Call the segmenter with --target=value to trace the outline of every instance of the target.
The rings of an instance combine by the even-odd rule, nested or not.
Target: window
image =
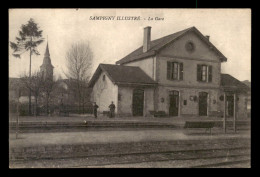
[[[188,41],[185,45],[186,50],[189,52],[193,52],[195,50],[195,46],[193,42],[192,41]]]
[[[104,74],[103,76],[103,80],[104,82],[106,78]]]
[[[207,66],[203,65],[202,66],[202,81],[206,82],[207,78]]]
[[[212,66],[208,65],[197,65],[197,81],[208,82],[212,82]]]
[[[183,80],[183,63],[173,62],[167,62],[167,79],[170,80]]]

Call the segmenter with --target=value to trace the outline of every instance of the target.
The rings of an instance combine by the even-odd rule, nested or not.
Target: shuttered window
[[[202,81],[206,82],[207,80],[207,66],[206,65],[202,65],[202,70],[201,74],[202,76],[201,77]]]
[[[183,63],[173,62],[169,62],[168,60],[167,65],[167,79],[170,80],[183,80]]]
[[[179,72],[178,67],[178,63],[173,62],[172,65],[173,70],[172,75],[172,79],[174,80],[178,80],[178,70]]]
[[[197,67],[197,81],[208,82],[212,82],[212,66],[208,65],[202,65],[198,64]]]

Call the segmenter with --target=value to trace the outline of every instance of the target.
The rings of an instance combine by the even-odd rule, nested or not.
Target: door
[[[171,91],[169,95],[169,116],[178,116],[179,104],[179,92],[177,91]]]
[[[207,104],[208,93],[204,92],[200,92],[199,95],[199,116],[207,116],[208,102]]]
[[[232,95],[228,96],[227,97],[227,104],[226,102],[227,106],[226,104],[227,108],[227,116],[233,116],[234,110],[234,96]]]
[[[134,89],[133,92],[132,110],[133,116],[143,116],[144,100],[144,90],[142,89]]]

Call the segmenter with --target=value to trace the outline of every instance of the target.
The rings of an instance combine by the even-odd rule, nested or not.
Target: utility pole
[[[226,94],[224,91],[224,110],[223,123],[223,128],[225,134],[226,132]]]
[[[18,93],[17,108],[17,113],[16,128],[16,139],[18,139],[19,127],[19,105],[20,91],[20,83],[18,83]]]
[[[29,87],[30,85],[29,90],[29,116],[31,116],[31,59],[32,51],[30,47],[30,59],[29,74]],[[31,38],[31,44],[32,42],[32,36]]]
[[[234,115],[233,126],[234,132],[236,132],[236,93],[234,93],[234,108],[233,117]]]

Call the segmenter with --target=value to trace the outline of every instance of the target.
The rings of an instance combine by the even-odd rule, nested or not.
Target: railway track
[[[23,124],[19,125],[19,132],[22,133],[32,133],[53,132],[78,132],[94,130],[115,130],[113,129],[122,130],[143,129],[183,129],[183,126],[179,125],[165,124],[136,124],[132,123],[114,124],[90,124],[86,125],[82,124],[52,124],[49,123],[45,124],[36,124],[38,125]],[[247,131],[250,130],[250,125],[237,125],[237,130]],[[9,129],[10,133],[14,133],[16,130],[16,126],[13,124],[9,126]],[[216,130],[221,130],[222,128],[223,127],[217,125],[217,126],[212,129]],[[227,126],[227,130],[233,130],[233,126]]]
[[[131,167],[134,163],[134,167],[141,167],[145,164],[157,163],[166,163],[170,164],[174,163],[171,167],[180,167],[203,168],[217,167],[221,166],[237,164],[242,163],[250,163],[250,147],[245,146],[243,147],[223,148],[201,149],[184,150],[174,151],[148,152],[130,153],[111,154],[95,155],[82,157],[74,157],[49,159],[27,160],[16,160],[12,161],[13,166],[16,166],[17,168],[22,167],[28,168],[35,167],[51,167],[58,168],[56,167],[69,168],[78,168],[93,167],[97,168],[108,167]],[[164,167],[165,165],[160,166]],[[156,165],[152,165],[156,167]]]
[[[250,167],[251,159],[245,159],[243,160],[236,160],[225,162],[213,163],[201,165],[196,166],[192,166],[189,168],[212,168],[221,167],[219,168],[228,167],[232,167],[232,165],[238,165],[236,164],[242,165],[238,167]]]

